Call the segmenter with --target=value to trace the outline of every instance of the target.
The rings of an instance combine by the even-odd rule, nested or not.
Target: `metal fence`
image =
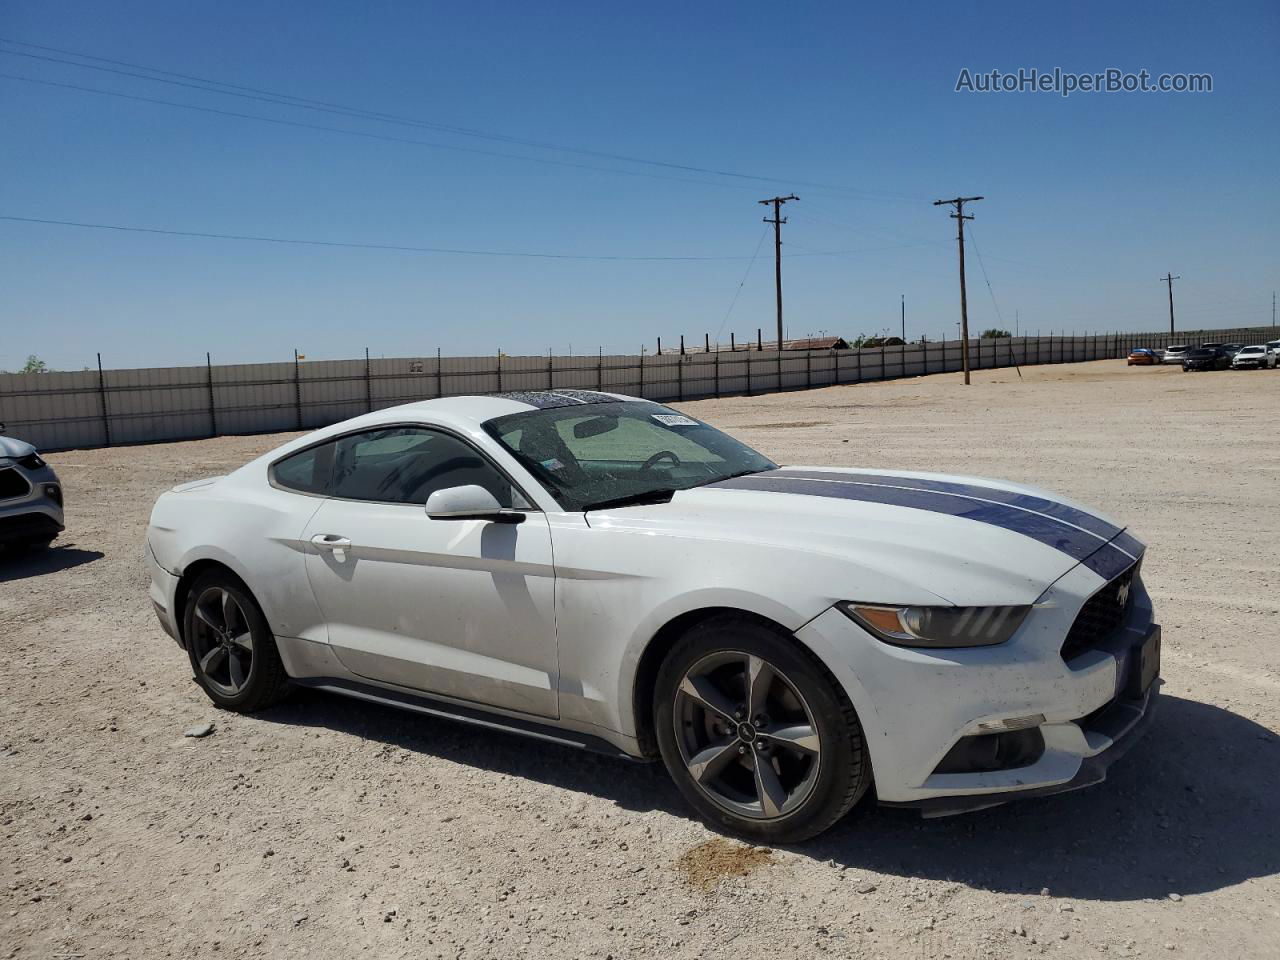
[[[650,355],[435,357],[341,360],[0,375],[0,418],[7,432],[48,450],[318,428],[365,412],[412,401],[451,395],[573,388],[616,392],[667,402],[730,395],[753,394],[901,378],[962,369],[960,340],[845,350],[742,350]],[[1168,334],[1110,334],[970,340],[970,362],[973,369],[1071,362],[1124,357],[1132,348],[1165,346]],[[1180,342],[1260,342],[1280,337],[1279,327],[1180,332]]]

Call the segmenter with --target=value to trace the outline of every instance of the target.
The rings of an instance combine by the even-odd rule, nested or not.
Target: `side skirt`
[[[416,694],[374,686],[339,678],[307,677],[290,680],[295,685],[324,691],[484,728],[523,736],[633,762],[649,762],[628,754],[601,738],[536,722],[501,716]]]

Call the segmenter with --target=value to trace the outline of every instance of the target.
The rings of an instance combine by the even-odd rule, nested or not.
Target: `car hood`
[[[0,436],[0,458],[18,459],[37,452],[33,445],[15,438]]]
[[[899,585],[904,602],[915,602],[909,591],[922,589],[953,604],[1022,604],[1034,602],[1048,586],[1083,561],[1105,582],[1120,573],[1140,557],[1144,547],[1112,521],[1059,496],[1034,488],[995,480],[931,473],[884,472],[818,467],[786,467],[677,492],[670,503],[608,509],[587,514],[591,526],[628,527],[652,534],[765,545],[780,566],[787,563],[786,555],[798,553],[831,557],[841,589],[847,592],[851,566]]]

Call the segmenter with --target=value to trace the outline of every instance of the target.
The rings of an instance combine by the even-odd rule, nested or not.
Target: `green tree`
[[[1012,338],[1013,334],[1008,331],[995,328],[991,328],[983,331],[980,335],[980,339],[991,339]]]
[[[21,372],[24,373],[44,373],[48,372],[47,364],[33,354],[28,356],[25,364]]]

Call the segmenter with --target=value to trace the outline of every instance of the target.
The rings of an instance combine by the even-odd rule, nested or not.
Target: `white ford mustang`
[[[1158,686],[1160,633],[1139,574],[1144,547],[1118,525],[1047,492],[1004,482],[930,474],[780,467],[715,428],[659,404],[612,394],[566,391],[439,399],[382,410],[301,437],[223,477],[182,484],[158,498],[146,539],[152,598],[162,626],[187,650],[197,680],[216,705],[243,712],[269,706],[296,684],[636,758],[662,758],[687,800],[714,825],[771,842],[802,840],[831,826],[872,788],[878,801],[940,815],[1093,784],[1145,728]]]

